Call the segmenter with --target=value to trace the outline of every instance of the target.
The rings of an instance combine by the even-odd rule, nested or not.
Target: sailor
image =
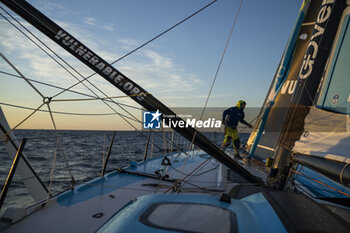
[[[222,117],[222,122],[225,126],[225,137],[223,142],[222,143],[221,148],[223,149],[227,147],[230,143],[232,139],[233,143],[233,145],[235,152],[235,157],[239,159],[241,159],[239,152],[240,146],[240,142],[239,135],[237,129],[238,122],[240,122],[246,125],[250,128],[253,126],[244,120],[245,115],[244,113],[244,109],[246,105],[246,102],[242,100],[239,100],[236,106],[225,110]]]

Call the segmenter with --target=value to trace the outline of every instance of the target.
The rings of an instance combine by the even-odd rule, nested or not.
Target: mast
[[[323,2],[319,11],[311,38],[308,45],[299,74],[297,88],[292,98],[290,107],[283,125],[282,132],[279,139],[279,147],[275,155],[275,159],[273,167],[279,169],[282,180],[279,187],[282,189],[288,178],[289,168],[292,156],[291,151],[295,143],[300,137],[304,130],[305,118],[314,104],[318,89],[321,82],[325,67],[327,61],[331,50],[336,33],[338,29],[339,22],[346,4],[346,0],[329,0]],[[303,156],[297,156],[296,159],[301,159]]]
[[[1,2],[11,9],[63,48],[104,78],[109,82],[131,98],[136,102],[149,111],[154,111],[158,110],[163,114],[163,118],[168,118],[165,116],[175,116],[176,114],[161,102],[136,83],[127,77],[108,63],[82,43],[35,8],[24,0],[1,0]],[[243,168],[235,161],[227,155],[203,135],[191,127],[183,128],[171,126],[171,127],[188,140],[191,141],[200,148],[228,167],[232,169],[250,182],[259,182],[261,181]],[[170,119],[173,121],[181,121],[182,119],[178,117]]]

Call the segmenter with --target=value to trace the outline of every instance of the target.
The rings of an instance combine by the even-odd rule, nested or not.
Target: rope
[[[183,173],[184,169],[184,168],[189,157],[190,156],[186,156],[183,162],[181,169],[181,171],[179,171],[178,177],[177,179],[179,182],[181,174],[185,174]],[[177,157],[180,156],[180,153],[179,153]]]
[[[56,149],[59,146],[61,150],[61,152],[65,161],[67,168],[71,178],[71,189],[75,188],[74,187],[75,181],[70,167],[66,157],[64,153],[63,147],[61,143],[61,140],[59,134],[57,130],[56,124],[54,120],[52,112],[50,106],[50,101],[46,102],[50,115],[54,128],[57,137],[56,144]],[[56,153],[55,151],[55,156],[54,160],[56,160]],[[53,169],[54,171],[54,167],[53,165]],[[51,182],[50,185],[51,187]]]
[[[92,114],[86,113],[80,113],[68,112],[52,111],[52,113],[59,114],[67,115],[90,116],[104,116],[113,115],[117,115],[119,114],[113,113],[90,113]],[[0,105],[4,105],[6,106],[18,108],[28,110],[35,110],[35,108],[28,107],[24,106],[17,105],[1,102],[0,101]],[[36,111],[43,112],[50,112],[47,110],[40,109]],[[128,117],[124,115],[124,117],[125,117],[127,118]],[[130,118],[128,118],[131,120],[134,120]]]
[[[73,189],[74,188],[75,180],[72,173],[71,167],[70,167],[67,159],[65,155],[63,147],[61,143],[61,138],[62,137],[58,136],[59,138],[58,142],[61,150],[61,152],[65,161],[66,166],[70,176],[71,180],[71,189]]]
[[[182,20],[176,24],[167,29],[156,36],[138,47],[111,63],[111,65],[116,63],[121,60],[135,52],[148,44],[160,37],[170,31],[184,22],[191,18],[205,9],[217,1],[218,0],[214,0],[194,13]]]
[[[50,102],[52,101],[52,98],[50,98],[44,97],[44,103],[41,105],[36,109],[35,109],[33,113],[32,113],[17,125],[12,129],[4,135],[1,136],[1,138],[5,137],[11,132],[21,125],[22,124],[28,119],[37,111],[45,104],[45,99]],[[145,135],[140,132],[139,131],[137,128],[124,118],[128,117],[126,116],[124,117],[123,115],[117,112],[112,108],[112,111],[113,109],[115,113],[122,117],[123,121],[124,120],[133,128],[143,137],[147,137]],[[52,120],[53,118],[52,114],[53,112],[49,109],[50,114],[51,118]],[[141,121],[137,119],[137,123],[138,121],[140,123]],[[54,122],[53,120],[54,127],[56,127]],[[22,75],[20,75],[20,76],[26,78]],[[158,149],[160,148],[156,146]],[[175,146],[177,147],[176,143]],[[1,53],[0,54],[3,56]],[[9,62],[7,59],[6,60]],[[135,116],[134,118],[136,119]],[[131,116],[133,116],[132,114]]]
[[[70,87],[65,89],[59,93],[50,98],[51,99],[64,92],[67,91],[74,86],[82,82],[96,74],[96,73],[93,74],[86,78],[85,78],[77,71],[72,67],[63,59],[59,56],[51,49],[37,37],[32,33],[22,24],[18,21],[9,13],[4,9],[1,6],[0,8],[5,12],[14,20],[20,25],[34,37],[53,53],[62,61],[72,69],[84,79],[79,81],[79,82]],[[3,15],[0,12],[0,15],[25,36],[36,45],[51,58],[63,68],[76,79],[77,79],[77,77],[66,69],[61,63],[54,58],[46,51],[39,45],[34,41],[20,29],[9,20]],[[117,111],[104,101],[102,100],[105,104],[117,114],[126,122],[133,128],[138,132],[139,132],[137,128],[126,119],[125,119],[124,115],[121,114],[117,112]],[[131,116],[133,117],[135,121],[141,123],[141,121],[139,120],[132,114],[111,99],[110,99],[113,103],[117,104],[117,105]],[[186,20],[190,18],[216,1],[216,0],[210,4],[195,13],[181,22],[167,30],[166,32],[172,29]],[[100,90],[92,84],[89,81],[89,83],[102,93],[108,98],[108,96],[106,95]],[[87,89],[89,90],[96,96],[98,97],[98,95],[88,88]],[[147,137],[141,133],[139,134],[143,137]],[[177,144],[175,143],[174,143],[177,148],[178,148]],[[161,35],[166,33],[165,32],[161,34]],[[116,62],[112,63],[111,64],[111,65],[115,63]],[[157,38],[160,36],[156,37]]]
[[[204,171],[200,173],[197,173],[193,175],[191,175],[191,177],[203,175],[204,174],[214,170],[218,168],[219,166],[219,165],[215,167],[208,170]],[[171,166],[172,169],[179,173],[183,175],[187,175],[189,174],[185,173],[184,172],[177,169],[175,167]]]
[[[78,72],[72,67],[63,59],[59,56],[51,49],[37,37],[31,32],[22,24],[18,21],[10,14],[4,9],[1,6],[1,8],[5,12],[28,32],[34,37],[43,45],[49,50],[53,53],[63,62],[72,69],[84,79],[79,81],[76,85],[86,80],[90,77],[92,76],[92,75],[86,78],[85,78]],[[2,14],[1,15],[2,17],[23,34],[43,51],[50,57],[55,61],[70,74],[75,78],[77,79],[77,77],[65,67],[57,60],[53,57],[44,49],[37,43],[33,40],[20,29],[9,20]],[[195,15],[209,6],[215,2],[217,1],[215,0],[205,6],[193,14],[172,27],[168,29],[148,42],[136,49],[135,51],[142,47],[161,36],[174,28]],[[106,103],[105,104],[112,109],[115,113],[119,115],[131,126],[135,129],[136,129],[133,125]],[[116,104],[133,117],[134,117],[136,121],[141,122],[137,119],[131,114],[117,103]],[[70,87],[65,89],[56,95],[52,97],[51,98],[51,99],[73,87],[73,86]],[[55,122],[54,122],[51,109],[49,109],[50,114],[54,127],[56,128]],[[111,99],[95,86],[89,82],[89,83],[102,93],[109,99]],[[127,56],[125,56],[110,64],[113,64]],[[85,86],[90,91],[97,96],[94,92],[87,87]],[[111,102],[115,103],[112,99]],[[45,98],[44,96],[41,97]],[[140,135],[144,136],[143,134]],[[128,55],[132,53],[127,54]],[[175,146],[177,146],[176,143]]]
[[[44,104],[43,102],[42,104],[29,115],[23,120],[14,127],[8,131],[8,132],[0,137],[0,139],[5,138],[3,137],[8,137],[6,136],[17,128],[27,120],[39,110]]]
[[[193,170],[189,173],[183,178],[181,179],[183,180],[176,182],[179,183],[180,183],[184,181],[187,177],[193,175],[191,174],[197,170],[206,163],[208,162],[211,157],[208,157],[207,159],[200,164]],[[174,186],[170,188],[163,193],[165,193],[169,192],[171,188],[175,187]]]
[[[251,123],[250,124],[254,122],[259,116],[258,114],[255,118],[254,118],[249,122],[247,123]],[[246,125],[240,129],[239,133],[240,133],[244,130],[246,129],[247,125]]]
[[[243,1],[244,0],[241,0],[239,7],[234,19],[226,44],[219,63],[215,74],[209,91],[206,101],[201,113],[200,120],[201,120],[204,114],[206,108],[214,86],[219,72],[224,58],[230,41],[233,31],[235,25],[241,8]],[[191,142],[191,147],[194,142],[197,132],[196,130]]]
[[[79,99],[60,99],[52,100],[52,102],[60,102],[77,101],[90,101],[99,100],[114,99],[119,98],[134,97],[142,95],[142,96],[145,95],[149,95],[149,93],[143,93],[141,94],[125,95],[121,96],[107,97],[103,98],[99,97],[88,98],[82,99],[83,98]]]
[[[35,38],[43,45],[54,54],[64,63],[73,70],[81,77],[83,78],[83,80],[79,80],[76,76],[65,67],[57,60],[46,51],[38,44],[15,25],[3,15],[0,12],[0,15],[19,31],[33,43],[38,47],[51,58],[74,78],[79,81],[79,82],[70,87],[65,89],[59,93],[50,98],[54,98],[70,89],[85,80],[84,79],[84,76],[81,74],[70,65],[54,51],[50,48],[43,42],[31,32],[26,27],[13,17],[13,16],[0,6],[0,8],[4,11],[14,20],[20,25]],[[121,106],[116,102],[111,99],[110,100],[131,116],[137,121],[139,120],[135,117],[128,111]],[[99,91],[106,97],[108,98],[108,96],[98,88],[89,81],[88,82],[89,84],[94,87]],[[117,114],[119,114],[116,110],[107,103],[106,102],[102,100],[103,104],[104,103]],[[97,97],[98,97],[98,95],[84,84],[83,84],[87,89]],[[130,122],[125,119],[124,119],[122,115],[120,115],[129,125],[133,125]]]
[[[51,191],[53,179],[53,177],[55,169],[56,160],[58,147],[58,143],[57,142],[58,138],[57,136],[56,142],[56,146],[54,154],[53,163],[52,168],[50,174],[50,180],[48,192],[46,203],[48,202],[51,196]]]
[[[27,82],[43,99],[44,97],[44,96],[29,80],[14,66],[0,51],[0,55],[9,66],[11,66],[11,68],[17,72],[19,76]]]
[[[39,48],[52,59],[60,66],[72,76],[76,79],[79,80],[76,76],[65,67],[57,60],[50,54],[37,43],[19,28],[15,25],[8,19],[2,14],[0,12],[0,15],[14,27],[26,37]],[[16,22],[24,29],[36,39],[43,45],[51,52],[56,56],[68,66],[77,73],[79,74],[81,74],[77,71],[72,67],[63,59],[55,52],[50,48],[35,35],[29,30],[20,22],[8,12],[3,8],[0,6],[1,9],[5,12]],[[83,84],[86,88],[92,92],[85,84]],[[61,92],[62,93],[66,91]]]
[[[162,36],[173,29],[181,24],[191,18],[205,9],[218,0],[215,0],[200,9],[194,13],[182,20],[176,24],[167,29],[156,36],[138,47],[121,57],[109,64],[112,65],[113,65],[126,57],[140,49],[150,43]],[[96,72],[81,80],[78,84],[86,80],[97,74]],[[72,86],[67,89],[74,87]],[[61,94],[60,92],[59,94]]]
[[[129,55],[148,44],[166,33],[194,16],[214,3],[217,0],[213,1],[194,13],[178,23],[161,33],[147,42],[132,51],[120,58],[110,64],[111,65],[112,65],[117,62]],[[78,80],[80,81],[76,84],[68,88],[53,96],[52,98],[54,98],[66,91],[68,90],[91,77],[97,73],[95,73],[85,78],[77,71],[72,67],[63,59],[59,56],[44,43],[32,33],[27,29],[11,15],[5,10],[1,7],[5,12],[19,24],[46,47],[47,48],[52,52],[62,61],[72,69],[84,79],[82,80]],[[70,72],[51,56],[38,45],[33,41],[33,42],[60,65],[69,73],[75,78],[78,79]],[[31,40],[28,36],[27,36],[18,28],[9,21],[6,17],[1,14],[2,18],[3,17],[11,24],[24,34],[27,38]],[[89,83],[103,94],[108,98],[108,96],[90,82],[88,81]],[[134,116],[122,107],[117,103],[116,104],[126,112],[132,116]],[[115,110],[114,109],[102,100],[105,104],[113,110]],[[84,85],[84,86],[97,96],[94,92]],[[128,121],[121,116],[129,125],[131,125]],[[135,120],[137,120],[136,117]]]
[[[189,183],[189,182],[193,177],[198,176],[198,173],[211,158],[212,157],[208,157],[205,161],[196,168],[191,172],[184,177],[180,182],[176,182],[178,183],[178,192],[180,192],[180,189],[183,183]],[[202,172],[201,174],[205,174],[205,171],[204,173]],[[187,178],[188,176],[188,180],[184,180]],[[191,174],[194,173],[194,175]]]
[[[296,173],[305,177],[311,180],[324,186],[333,190],[346,196],[350,197],[350,194],[348,194],[342,191],[335,188],[324,183],[313,178],[299,172],[293,169],[290,170],[295,173]]]
[[[27,80],[31,81],[31,82],[40,84],[51,87],[58,89],[64,90],[64,88],[54,85],[47,83],[46,83],[39,81],[27,78]],[[77,94],[88,97],[97,99],[95,98],[97,97],[88,94],[72,90],[66,90],[69,92]],[[4,71],[0,71],[0,73],[10,76],[22,79],[22,77]],[[128,107],[139,110],[142,110],[142,108],[129,105],[121,103],[119,103],[120,105]],[[112,102],[106,98],[103,99],[109,102]],[[111,97],[112,99],[115,98],[121,98],[119,97]],[[145,93],[148,94],[150,93]]]
[[[165,169],[161,169],[162,171],[162,175],[161,173],[159,181],[154,192],[156,194],[159,188],[160,187],[163,180],[163,178],[166,174],[169,167],[169,166],[164,165],[165,167]]]

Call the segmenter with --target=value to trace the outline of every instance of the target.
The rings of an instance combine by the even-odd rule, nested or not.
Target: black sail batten
[[[292,157],[294,161],[303,165],[318,172],[335,181],[345,186],[350,187],[350,165],[347,163],[342,162],[338,161],[325,159],[320,157],[310,155],[296,154]]]
[[[283,167],[288,167],[289,165],[291,153],[290,151],[303,133],[305,124],[305,117],[309,114],[310,110],[313,105],[319,88],[327,61],[329,57],[342,14],[346,4],[346,0],[337,0],[335,1],[323,1],[317,17],[315,26],[307,49],[304,57],[302,66],[300,70],[296,90],[291,100],[291,105],[288,111],[286,119],[284,122],[281,134],[279,140],[279,149],[275,155],[275,167],[279,167],[281,170],[288,171]],[[326,167],[321,168],[326,170]],[[287,177],[285,173],[284,177]]]
[[[166,106],[140,86],[128,78],[92,51],[86,46],[71,35],[24,0],[2,0],[0,1],[12,10],[66,50],[89,67],[127,95],[143,107],[149,111],[154,111],[159,110],[164,116],[174,116],[176,114]],[[171,127],[188,140],[192,141],[195,133],[194,144],[228,167],[232,169],[248,181],[256,183],[261,181],[243,168],[235,161],[218,148],[217,146],[200,133],[191,127],[185,128],[175,127]],[[173,119],[171,121],[177,121],[182,120],[179,118]]]

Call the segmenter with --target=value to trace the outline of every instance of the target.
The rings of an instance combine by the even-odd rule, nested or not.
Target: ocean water
[[[24,153],[43,182],[48,188],[50,183],[50,172],[52,171],[55,151],[57,150],[54,173],[52,183],[51,194],[55,195],[70,188],[71,184],[71,177],[64,158],[66,158],[75,181],[75,185],[79,185],[100,175],[102,169],[103,159],[106,155],[113,135],[113,131],[74,131],[66,130],[62,131],[44,130],[16,130],[15,134],[19,142],[23,138],[27,139],[24,149]],[[125,131],[117,131],[114,141],[106,172],[127,166],[132,161],[142,161],[148,136],[148,132]],[[173,138],[174,143],[182,150],[188,150],[189,146],[189,142],[177,133],[173,135],[169,132],[165,133],[156,132],[151,135],[150,142],[147,153],[148,158],[163,155],[171,151],[171,146],[168,142]],[[0,211],[0,217],[8,206],[17,206],[26,207],[35,203],[29,195],[19,175],[15,175],[12,182],[4,204]],[[295,178],[300,182],[317,196],[334,197],[348,197],[338,192],[328,188],[302,176]],[[0,184],[1,190],[5,182],[6,178],[11,166],[12,162],[9,158],[4,143],[0,142]],[[327,179],[321,175],[314,172],[304,167],[302,172],[314,179],[319,180],[330,186],[335,187],[342,192],[350,194],[348,189]],[[204,133],[207,137],[218,145],[221,144],[224,135],[221,133]],[[240,134],[242,144],[248,139],[249,134],[245,133]],[[57,144],[57,134],[61,140],[61,143]],[[175,146],[172,151],[176,151]]]
[[[15,134],[19,142],[23,138],[27,139],[24,149],[24,153],[43,182],[48,188],[50,183],[50,173],[55,162],[54,174],[51,191],[53,195],[69,189],[71,185],[71,177],[64,158],[64,155],[67,160],[76,185],[83,183],[100,175],[103,164],[103,158],[106,157],[113,133],[112,131],[82,131],[64,130],[60,131],[48,130],[15,130]],[[127,131],[117,131],[108,163],[107,172],[124,167],[132,161],[142,161],[148,136],[148,132]],[[189,147],[189,142],[176,133],[173,136],[171,132],[164,133],[156,132],[151,135],[148,150],[148,158],[165,154],[172,149],[169,141],[173,138],[178,148],[187,150]],[[2,208],[0,214],[9,206],[20,206],[25,207],[35,203],[29,195],[19,175],[15,175]],[[0,184],[2,188],[5,183],[6,178],[11,166],[12,162],[9,158],[4,143],[0,142]],[[207,137],[219,145],[223,139],[223,133],[205,133]],[[248,134],[244,134],[240,137],[247,138]],[[60,139],[60,143],[57,143],[57,134]],[[56,159],[54,162],[54,156],[56,150]]]

